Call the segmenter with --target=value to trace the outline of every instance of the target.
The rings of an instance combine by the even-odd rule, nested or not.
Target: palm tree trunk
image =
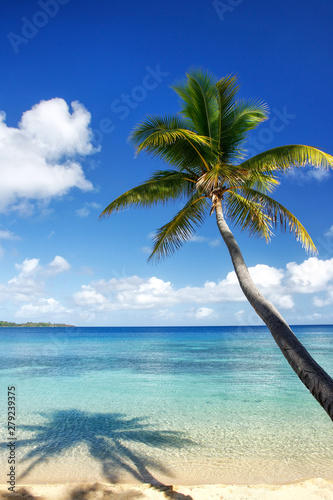
[[[220,232],[229,251],[241,288],[247,299],[256,312],[267,326],[283,354],[295,372],[311,393],[325,410],[333,421],[333,380],[311,356],[292,331],[277,309],[261,294],[254,284],[237,243],[224,218],[223,213],[221,199],[221,194],[215,192],[212,196],[213,206],[215,206],[217,223]]]

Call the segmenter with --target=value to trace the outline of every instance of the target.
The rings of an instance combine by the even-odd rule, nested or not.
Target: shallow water
[[[333,423],[290,368],[265,327],[191,327],[178,328],[1,328],[0,333],[0,352],[1,422],[6,422],[7,386],[15,386],[17,395],[17,471],[22,484],[73,481],[159,481],[182,484],[225,483],[283,483],[307,477],[333,478]],[[298,326],[293,329],[316,360],[332,375],[333,371],[333,326]],[[2,449],[0,483],[6,482],[8,449]],[[2,427],[1,442],[7,441],[7,429]]]

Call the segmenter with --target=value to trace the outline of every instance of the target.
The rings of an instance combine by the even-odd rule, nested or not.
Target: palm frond
[[[239,87],[237,84],[237,77],[229,75],[216,83],[216,95],[219,113],[218,118],[218,147],[221,162],[226,159],[226,155],[225,151],[232,135],[231,131],[231,127],[233,123],[234,117],[233,113],[235,105],[235,100]]]
[[[263,101],[255,100],[240,100],[235,98],[239,89],[236,76],[222,79],[217,85],[217,97],[219,104],[219,150],[221,162],[229,162],[233,159],[238,160],[244,158],[244,151],[241,146],[248,132],[256,127],[263,121],[267,119],[268,113],[268,107]]]
[[[182,115],[189,119],[197,133],[211,138],[216,137],[216,127],[215,127],[217,116],[217,106],[214,86],[217,79],[207,72],[199,69],[192,69],[187,75],[186,79],[172,87],[182,99]]]
[[[256,100],[237,100],[234,107],[230,133],[228,136],[228,145],[224,147],[224,152],[228,151],[229,155],[235,151],[246,138],[247,133],[251,130],[257,127],[257,126],[268,118],[268,105],[262,101]]]
[[[259,154],[245,161],[240,165],[251,172],[255,170],[268,172],[279,171],[285,172],[293,167],[299,167],[309,165],[316,167],[314,168],[328,169],[333,167],[333,156],[330,155],[314,147],[303,145],[288,145],[285,146],[274,148]]]
[[[241,229],[249,232],[250,236],[257,236],[265,238],[266,242],[270,240],[272,235],[272,223],[269,217],[265,212],[264,207],[257,201],[248,197],[245,197],[232,190],[227,192],[224,196],[224,202],[226,216],[232,220],[233,224]]]
[[[246,187],[252,188],[263,193],[270,193],[276,189],[280,185],[280,181],[278,179],[274,174],[274,173],[255,170],[251,171],[242,170],[243,174],[243,182],[237,185],[242,185]],[[237,186],[234,187],[237,188]]]
[[[207,171],[209,168],[206,158],[209,153],[209,148],[211,145],[211,138],[200,135],[188,128],[188,123],[183,119],[177,116],[167,116],[163,117],[153,116],[148,116],[142,123],[136,126],[129,139],[136,147],[137,154],[144,150],[149,154],[163,159],[170,164],[179,168],[193,171],[193,168],[199,167],[201,171]]]
[[[195,193],[186,204],[175,216],[171,221],[163,226],[158,230],[154,239],[154,243],[152,252],[148,260],[155,259],[159,260],[173,253],[183,245],[183,243],[190,239],[195,232],[196,228],[200,226],[203,223],[207,213],[207,209],[209,205],[207,199]]]
[[[149,180],[130,190],[124,193],[107,206],[101,214],[99,218],[111,215],[114,212],[118,212],[130,206],[135,206],[148,207],[156,205],[158,203],[165,203],[171,200],[175,200],[181,197],[187,197],[195,191],[195,182],[196,178],[178,171],[168,170],[166,171],[157,171]]]
[[[288,209],[272,198],[265,194],[247,187],[243,187],[238,190],[246,196],[242,196],[236,192],[228,193],[235,200],[234,204],[235,206],[239,203],[245,206],[253,203],[260,213],[259,217],[262,218],[262,214],[265,216],[262,220],[266,220],[269,227],[279,228],[284,232],[288,231],[293,234],[306,250],[312,252],[316,252],[316,248],[309,234],[301,223]],[[242,222],[245,214],[243,214],[238,223]],[[242,229],[246,229],[246,222],[242,227]],[[260,235],[260,231],[253,231],[256,233]],[[252,216],[256,216],[255,210]],[[263,234],[266,239],[270,239]]]
[[[243,170],[236,165],[216,163],[209,171],[200,176],[197,182],[196,186],[199,192],[203,192],[209,195],[213,189],[224,186],[224,184],[226,188],[227,186],[242,185],[244,182],[244,172],[246,175],[247,172]]]

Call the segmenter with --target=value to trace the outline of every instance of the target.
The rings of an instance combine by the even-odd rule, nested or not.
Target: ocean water
[[[0,387],[1,417],[0,483],[5,483],[8,472],[7,386],[16,386],[16,484],[75,482],[80,481],[161,482],[169,484],[250,483],[284,483],[311,477],[333,478],[333,426],[331,420],[299,380],[285,360],[266,327],[102,328],[0,328]],[[333,326],[296,326],[294,331],[316,360],[332,375],[333,371]]]

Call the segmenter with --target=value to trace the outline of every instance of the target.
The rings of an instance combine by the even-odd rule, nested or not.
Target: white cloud
[[[87,203],[81,208],[76,210],[75,213],[77,216],[82,217],[86,217],[90,215],[92,209],[98,210],[101,209],[101,205],[95,202],[89,202],[91,203]]]
[[[15,302],[33,302],[40,299],[45,293],[45,279],[66,271],[70,270],[70,265],[62,256],[56,256],[53,261],[46,265],[41,265],[39,259],[35,258],[30,259],[26,258],[21,264],[14,264],[19,273],[11,279],[5,284],[0,285],[0,298]]]
[[[8,230],[0,230],[0,239],[3,240],[19,240],[20,238],[10,231]]]
[[[295,305],[295,303],[291,295],[289,294],[282,295],[277,293],[270,293],[269,298],[269,299],[277,308],[286,309],[292,309]]]
[[[209,241],[209,245],[212,247],[216,247],[221,245],[221,240],[219,239],[213,239]]]
[[[271,267],[267,265],[259,264],[255,266],[248,269],[249,270],[254,282],[260,287],[266,288],[275,287],[281,284],[284,274],[282,270]]]
[[[237,321],[238,322],[243,323],[245,318],[245,310],[238,310],[235,314],[234,312],[234,316]]]
[[[215,304],[246,302],[246,298],[240,288],[235,271],[230,271],[225,278],[219,281],[209,281],[200,286],[188,286],[177,288],[169,281],[165,281],[155,276],[147,278],[142,278],[138,276],[124,277],[95,281],[83,286],[74,296],[75,304],[83,308],[89,306],[91,311],[138,310],[156,309],[161,312],[161,318],[167,318],[174,307],[183,304],[200,304],[199,309],[191,309],[191,316],[198,318],[211,318],[217,313],[208,305]],[[310,293],[326,290],[326,286],[333,277],[333,261],[321,261],[316,258],[311,258],[300,264],[288,263],[285,270],[262,264],[248,268],[255,283],[267,298],[280,309],[291,310],[295,307],[297,294]],[[330,297],[318,297],[313,301],[316,306],[325,305],[331,301]],[[233,315],[239,321],[244,320],[244,309]]]
[[[74,298],[76,304],[82,306],[96,306],[99,310],[134,309],[145,309],[162,308],[182,303],[197,303],[201,304],[231,302],[242,302],[246,300],[240,288],[235,272],[231,271],[225,279],[218,282],[207,282],[202,286],[188,286],[177,289],[168,281],[164,281],[156,277],[142,278],[135,276],[124,278],[97,281],[81,287],[81,290],[75,293]],[[255,282],[263,288],[276,290],[276,286],[280,284],[283,276],[282,271],[265,265],[259,265],[249,269]],[[213,309],[202,307],[195,312],[197,318],[214,314]],[[281,306],[290,307],[292,299],[287,296],[280,300]]]
[[[3,286],[3,295],[15,301],[23,302],[27,300],[31,300],[32,298],[41,296],[44,292],[44,284],[37,275],[39,271],[39,259],[34,258],[32,259],[25,259],[22,264],[15,264],[16,269],[20,270],[19,274],[8,281],[7,286]]]
[[[18,128],[8,127],[5,123],[5,113],[0,112],[0,173],[1,177],[0,192],[0,211],[11,209],[22,211],[22,204],[31,208],[31,204],[28,200],[45,200],[65,194],[74,187],[86,191],[91,190],[93,186],[85,177],[82,167],[74,158],[78,155],[86,155],[96,152],[91,143],[92,135],[89,126],[91,115],[79,102],[72,102],[72,114],[65,100],[59,98],[55,98],[47,101],[42,101],[23,114]]]
[[[54,98],[47,101],[42,101],[32,107],[32,109],[23,113],[19,126],[22,134],[21,138],[28,137],[36,144],[36,148],[43,153],[43,157],[57,160],[63,156],[86,155],[93,152],[93,147],[91,143],[92,137],[92,133],[89,128],[91,117],[90,113],[77,101],[71,102],[72,114],[64,99],[58,98]]]
[[[313,304],[317,307],[324,307],[333,304],[333,289],[329,289],[328,291],[327,289],[327,293],[325,298],[316,296],[313,299]]]
[[[131,304],[132,308],[151,308],[162,305],[170,304],[174,304],[176,299],[173,288],[170,282],[165,282],[157,277],[152,277],[147,280],[141,280],[141,282],[136,281],[136,285],[130,290],[128,286],[126,289],[118,289],[117,298],[118,304],[123,307],[127,308],[127,304]]]
[[[326,289],[327,285],[333,278],[333,258],[328,260],[321,260],[316,257],[312,257],[300,264],[293,262],[287,264],[288,276],[289,285],[294,292],[301,293],[311,293],[321,291]]]
[[[202,307],[198,309],[197,308],[195,315],[196,318],[198,319],[202,319],[215,318],[216,316],[214,309],[206,307]]]
[[[301,184],[311,182],[314,180],[318,182],[322,182],[330,177],[330,172],[331,171],[313,167],[304,167],[306,168],[291,170],[293,171],[288,172],[288,176],[294,179],[297,183]]]
[[[310,180],[313,179],[318,180],[316,181],[321,182],[329,178],[330,174],[329,170],[316,169],[312,169],[307,172],[308,177]]]
[[[75,214],[78,216],[83,218],[89,216],[90,212],[90,210],[86,207],[82,207],[82,208],[75,210]]]
[[[47,269],[47,273],[51,275],[55,275],[60,273],[68,271],[71,267],[67,260],[60,256],[56,256],[53,261],[48,264]]]
[[[52,315],[52,316],[71,312],[71,310],[67,309],[61,305],[58,301],[52,298],[47,299],[41,298],[36,304],[32,303],[24,304],[15,314],[16,317],[32,317],[38,319],[39,317],[47,315],[48,316]]]
[[[106,304],[107,300],[105,296],[95,290],[95,289],[88,285],[84,285],[81,287],[81,291],[74,293],[74,301],[77,305],[84,306],[102,306]]]
[[[104,322],[114,312],[137,311],[139,315],[148,314],[143,311],[149,311],[150,318],[173,322],[182,321],[189,317],[193,320],[212,320],[218,317],[218,311],[223,311],[223,318],[227,321],[235,320],[239,323],[254,324],[257,319],[250,306],[245,306],[246,300],[240,288],[235,272],[231,271],[221,280],[209,281],[198,286],[175,287],[171,281],[166,281],[157,277],[123,276],[92,281],[81,286],[73,295],[71,303],[71,314],[85,321],[92,321],[99,317]],[[308,315],[320,313],[316,309],[331,305],[333,301],[333,260],[321,260],[317,258],[310,258],[299,264],[292,262],[287,264],[285,269],[278,269],[261,263],[249,269],[254,281],[266,297],[279,309],[283,309],[294,314],[302,308],[306,309]],[[72,269],[65,257],[55,256],[51,262],[44,264],[37,258],[28,258],[16,265],[17,274],[5,284],[0,284],[0,298],[8,304],[20,305],[17,315],[21,317],[34,317],[38,320],[38,313],[50,316],[50,320],[59,313],[67,314],[69,310],[62,300],[47,291],[48,280],[52,279],[52,287],[56,285],[56,276]],[[304,293],[309,294],[309,299],[305,300]],[[236,306],[241,303],[241,307]]]
[[[193,242],[191,243],[196,243],[207,242],[209,238],[197,235],[193,235],[189,241],[190,243]]]
[[[10,282],[19,280],[24,278],[24,276],[32,274],[37,268],[37,267],[39,263],[39,259],[35,258],[31,259],[28,259],[28,258],[24,260],[22,264],[15,264],[16,269],[21,270],[21,272],[17,277],[13,278]]]

